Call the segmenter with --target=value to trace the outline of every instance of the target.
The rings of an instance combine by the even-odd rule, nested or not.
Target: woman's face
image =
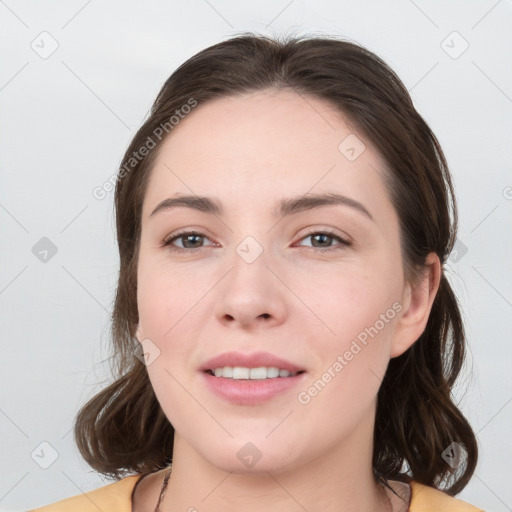
[[[265,470],[281,471],[331,453],[358,440],[371,443],[377,392],[389,361],[415,340],[404,341],[400,320],[408,304],[410,289],[403,278],[398,219],[383,182],[384,164],[367,139],[351,128],[340,114],[321,100],[287,91],[261,91],[253,94],[218,99],[197,107],[175,127],[160,149],[144,198],[138,277],[139,338],[147,354],[148,372],[157,397],[179,438],[209,463],[226,471],[243,472]],[[271,377],[265,380],[238,380],[208,375],[203,369],[209,359],[228,352],[250,355],[263,352],[288,361],[303,372],[294,377]],[[274,365],[265,359],[245,364],[229,361],[220,366],[260,367]],[[186,196],[191,200],[154,210],[162,201]],[[225,396],[217,388],[221,381],[229,386]],[[285,383],[278,393],[269,389]]]

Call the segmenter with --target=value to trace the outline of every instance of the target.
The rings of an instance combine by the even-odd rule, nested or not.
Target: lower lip
[[[305,378],[306,372],[290,377],[281,377],[266,379],[241,379],[239,380],[221,377],[216,377],[205,372],[202,372],[204,379],[211,390],[218,396],[234,404],[241,405],[259,405],[286,391],[288,391],[300,383]]]

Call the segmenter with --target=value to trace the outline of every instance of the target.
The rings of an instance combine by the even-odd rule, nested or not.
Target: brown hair
[[[148,473],[161,469],[172,461],[174,430],[165,416],[153,391],[145,366],[133,355],[138,315],[136,298],[138,253],[140,240],[142,205],[147,182],[161,142],[154,133],[192,99],[200,105],[212,99],[267,89],[283,88],[327,101],[350,120],[377,149],[387,166],[384,178],[399,219],[405,276],[413,282],[424,268],[426,255],[433,250],[444,264],[453,247],[457,226],[457,211],[451,178],[443,152],[435,136],[414,107],[407,90],[395,73],[377,56],[360,45],[330,36],[273,38],[245,33],[201,51],[182,64],[165,82],[155,101],[148,118],[132,139],[123,159],[116,184],[115,201],[120,270],[112,318],[112,330],[116,380],[90,400],[79,412],[75,426],[75,436],[79,450],[87,462],[100,473],[118,478],[128,472]],[[407,481],[412,478],[423,484],[442,488],[453,496],[463,489],[473,474],[477,460],[476,438],[467,420],[452,400],[451,390],[462,368],[465,357],[465,334],[458,303],[443,270],[440,284],[425,331],[406,353],[391,360],[379,391],[374,434],[373,468],[377,478]],[[454,470],[441,455],[455,441],[468,453],[462,464]],[[150,137],[157,146],[143,158],[133,159]]]

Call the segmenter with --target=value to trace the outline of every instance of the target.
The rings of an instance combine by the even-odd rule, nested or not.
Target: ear
[[[392,358],[400,355],[413,345],[425,330],[433,303],[439,287],[441,276],[441,264],[439,258],[436,253],[430,252],[426,258],[424,272],[419,282],[412,286],[411,283],[406,283],[401,303],[403,307],[399,318],[395,326],[395,332],[391,347],[390,357]]]
[[[139,343],[141,343],[144,338],[142,334],[142,330],[139,322],[137,326],[136,333],[136,337]]]

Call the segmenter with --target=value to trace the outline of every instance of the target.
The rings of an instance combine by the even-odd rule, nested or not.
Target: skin
[[[440,263],[434,252],[428,256],[425,277],[413,286],[405,281],[401,256],[398,219],[382,179],[386,167],[375,149],[344,117],[325,101],[283,90],[267,90],[241,96],[217,99],[197,107],[173,130],[160,149],[144,199],[138,275],[139,341],[149,338],[161,353],[147,368],[156,396],[175,430],[173,471],[161,511],[168,512],[194,508],[201,511],[335,511],[386,510],[386,503],[372,476],[372,445],[377,393],[390,359],[406,351],[423,333],[439,283]],[[212,356],[230,350],[249,352],[265,350],[292,361],[308,371],[304,384],[259,406],[234,405],[215,396],[203,383],[198,367]],[[307,405],[299,402],[296,395],[321,378],[357,336],[390,309],[397,302],[402,308],[334,378]],[[278,219],[272,212],[279,199],[325,192],[342,194],[362,203],[375,220],[346,205],[323,206]],[[225,209],[221,217],[181,206],[149,216],[162,200],[179,193],[215,197]],[[163,475],[161,471],[143,479],[135,494],[135,512],[154,511]],[[162,242],[182,229],[197,230],[205,234],[185,253],[174,252]],[[337,146],[350,134],[355,134],[367,147],[355,161],[349,161]],[[246,262],[235,249],[248,235],[254,238],[264,251],[253,263]],[[236,454],[247,442],[253,443],[263,455],[253,467],[245,467]],[[353,243],[349,247],[335,239],[309,236],[327,229]],[[176,239],[173,246],[186,247],[187,239]]]

